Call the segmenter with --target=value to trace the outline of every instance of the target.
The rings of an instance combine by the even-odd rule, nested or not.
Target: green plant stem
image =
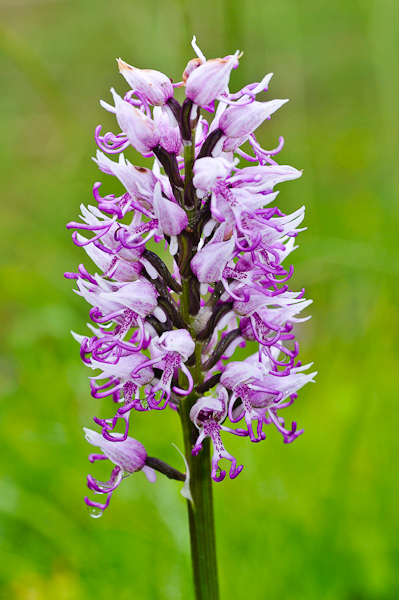
[[[187,324],[191,335],[196,344],[195,351],[195,365],[190,369],[194,382],[194,391],[187,397],[182,399],[179,409],[183,432],[185,456],[189,466],[190,474],[190,490],[193,501],[188,500],[188,509],[192,564],[195,594],[195,600],[220,600],[219,592],[213,502],[211,470],[211,445],[209,437],[204,440],[202,449],[196,457],[191,454],[198,432],[190,418],[190,410],[200,396],[195,392],[195,387],[203,382],[203,376],[201,360],[202,343],[196,341],[196,336],[192,326],[193,319],[189,313],[189,299],[190,289],[189,280],[183,279],[180,300],[180,313]],[[192,169],[194,158],[194,151],[192,146],[187,146],[185,150],[185,185],[192,177]],[[196,218],[195,209],[185,209],[190,218]],[[186,385],[185,376],[181,373],[181,385]]]
[[[182,401],[179,410],[183,431],[185,455],[189,466],[190,476],[190,489],[193,502],[188,501],[188,509],[192,564],[196,600],[219,600],[219,594],[213,502],[211,470],[211,446],[209,437],[204,440],[202,450],[194,457],[191,452],[193,448],[197,432],[190,418],[190,409],[198,399],[199,395],[195,391]],[[197,364],[190,369],[196,385],[202,382],[203,378],[200,366],[201,344],[197,342],[195,351]]]
[[[196,457],[191,456],[192,442],[192,423],[189,418],[188,411],[182,411],[182,420],[186,457],[189,461],[190,475],[190,486],[193,502],[188,501],[188,509],[192,563],[195,593],[196,600],[219,600],[219,592],[217,566],[212,487],[210,460],[211,449],[210,438],[204,439],[203,448]]]
[[[194,154],[194,144],[192,143],[185,146],[184,150],[185,168],[185,174],[186,182],[192,179],[193,175],[193,166],[195,157]],[[193,131],[192,136],[193,140],[195,135]]]

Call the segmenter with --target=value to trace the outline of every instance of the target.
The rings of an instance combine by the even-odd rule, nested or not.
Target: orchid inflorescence
[[[221,482],[227,473],[218,466],[221,458],[230,461],[230,478],[235,478],[243,468],[225,448],[220,435],[225,431],[258,442],[265,439],[264,425],[273,424],[288,444],[304,432],[294,423],[288,428],[279,412],[293,403],[299,389],[314,377],[298,359],[299,346],[293,335],[293,324],[308,320],[298,316],[312,301],[304,299],[304,290],[293,292],[287,287],[294,268],[282,266],[293,250],[304,216],[304,207],[287,216],[274,205],[278,192],[273,191],[276,184],[301,177],[302,172],[290,166],[276,164],[275,156],[283,149],[283,137],[274,151],[263,150],[253,132],[288,100],[257,101],[257,94],[267,90],[272,74],[231,94],[228,88],[231,71],[239,66],[240,53],[207,61],[193,39],[192,45],[198,57],[188,62],[181,82],[173,84],[167,76],[155,70],[140,70],[118,59],[119,70],[131,88],[122,98],[111,88],[114,104],[101,103],[106,110],[115,114],[121,133],[102,133],[99,125],[94,136],[100,149],[94,160],[102,172],[117,177],[127,191],[119,197],[100,195],[100,183],[94,184],[93,193],[97,206],[81,207],[81,221],[67,224],[76,245],[82,247],[102,273],[90,274],[82,264],[77,272],[65,275],[77,281],[77,291],[90,304],[91,336],[75,335],[84,364],[101,373],[90,378],[93,398],[111,398],[117,407],[111,418],[94,418],[102,434],[86,429],[86,439],[104,453],[90,455],[90,461],[108,459],[115,465],[109,481],[102,483],[88,475],[88,487],[96,493],[107,494],[105,505],[85,498],[94,516],[100,515],[124,477],[142,469],[150,481],[155,481],[155,469],[182,481],[186,476],[157,459],[148,458],[144,445],[128,436],[132,411],[149,412],[169,407],[178,412],[187,405],[194,434],[191,450],[193,458],[198,455],[207,436],[213,442],[212,479]],[[130,146],[154,162],[152,169],[132,165],[123,155]],[[154,248],[159,244],[169,250],[171,269],[147,244]],[[255,350],[247,359],[232,360],[234,351],[247,345]],[[174,88],[184,88],[186,96],[182,106],[174,97]],[[228,418],[231,424],[243,423],[238,429],[225,424]],[[119,154],[119,161],[111,160],[107,155]],[[121,421],[125,433],[115,431]],[[240,159],[251,165],[238,167]],[[213,118],[210,123],[201,110]]]

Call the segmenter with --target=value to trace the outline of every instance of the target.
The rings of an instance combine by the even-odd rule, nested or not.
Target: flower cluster
[[[191,451],[194,457],[201,451],[203,438],[210,437],[213,444],[212,479],[220,482],[227,474],[218,466],[221,458],[230,461],[230,478],[236,477],[243,469],[223,445],[221,432],[229,432],[257,442],[265,439],[264,425],[274,425],[288,444],[304,432],[295,425],[287,426],[279,411],[292,404],[299,389],[314,377],[297,359],[299,348],[293,333],[293,325],[307,319],[299,316],[312,301],[304,299],[304,291],[290,291],[288,283],[294,268],[286,266],[304,217],[304,207],[287,216],[275,205],[277,184],[301,177],[301,171],[275,161],[284,144],[283,137],[275,150],[264,150],[255,137],[255,130],[288,100],[257,101],[257,94],[267,91],[272,73],[234,93],[229,93],[229,78],[242,56],[237,52],[222,59],[206,60],[193,39],[193,47],[197,56],[186,65],[181,82],[173,84],[167,76],[155,70],[140,70],[118,59],[119,70],[131,88],[122,97],[112,88],[113,105],[102,102],[103,108],[115,114],[121,133],[102,133],[99,125],[94,135],[99,149],[94,160],[103,173],[116,177],[126,190],[122,196],[100,195],[100,182],[92,187],[96,206],[81,206],[81,222],[68,223],[75,245],[83,247],[100,271],[91,275],[82,264],[76,273],[66,273],[67,278],[76,279],[77,291],[90,305],[91,336],[76,336],[84,364],[100,373],[90,378],[93,398],[110,398],[116,405],[107,418],[94,418],[102,434],[86,430],[87,440],[105,453],[91,456],[91,461],[106,457],[115,465],[109,481],[103,484],[88,476],[88,487],[96,493],[108,494],[104,505],[85,498],[88,505],[99,515],[124,476],[142,469],[153,482],[157,459],[149,460],[142,444],[128,436],[131,411],[148,412],[169,407],[180,413],[188,409],[193,428],[199,431]],[[133,165],[123,154],[131,146],[146,158],[153,158],[153,169]],[[235,350],[246,346],[254,348],[244,360],[231,360]],[[186,96],[182,104],[174,97],[175,89]],[[235,429],[225,424],[226,420],[243,425]],[[108,157],[118,153],[118,161]]]

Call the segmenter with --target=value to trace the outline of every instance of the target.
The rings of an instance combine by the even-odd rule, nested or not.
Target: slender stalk
[[[204,441],[202,451],[195,457],[191,456],[192,442],[192,423],[189,418],[189,411],[183,409],[181,415],[183,428],[185,448],[185,455],[189,462],[190,474],[190,486],[193,502],[188,501],[188,508],[193,575],[196,600],[219,600],[219,592],[217,566],[212,487],[210,460],[211,447],[209,437]]]
[[[189,310],[189,280],[185,279],[182,279],[182,292],[180,296],[180,313],[184,321],[188,324],[190,323]]]
[[[183,432],[185,455],[190,469],[190,489],[193,501],[188,501],[188,509],[192,565],[196,600],[220,600],[219,591],[217,565],[211,471],[211,445],[209,437],[203,441],[203,449],[194,457],[191,452],[195,443],[196,430],[190,418],[190,410],[199,397],[195,389],[187,398],[182,399],[179,409]],[[197,342],[195,332],[191,329],[192,319],[189,313],[189,307],[190,281],[183,278],[180,300],[180,314],[188,326],[191,334],[196,343],[195,352],[195,365],[190,370],[196,386],[203,383],[203,377],[201,361],[202,342]],[[194,158],[194,150],[192,145],[185,148],[185,186],[192,177],[192,169]],[[185,209],[190,218],[195,218],[195,209]],[[181,374],[183,386],[185,376]]]
[[[185,173],[186,183],[192,179],[193,175],[194,154],[195,154],[194,144],[192,143],[184,147],[186,148],[184,149],[185,167]],[[194,131],[192,137],[194,140]]]
[[[198,393],[194,392],[182,401],[179,410],[183,431],[185,455],[189,465],[190,475],[190,490],[194,502],[188,501],[188,509],[192,563],[195,593],[196,600],[219,600],[219,594],[213,502],[210,458],[211,454],[210,438],[204,440],[202,449],[197,456],[193,456],[191,452],[194,445],[196,432],[190,417],[190,409],[199,397]],[[196,385],[202,383],[203,378],[200,367],[201,343],[196,343],[196,365],[190,369]],[[183,295],[185,287],[183,285]]]

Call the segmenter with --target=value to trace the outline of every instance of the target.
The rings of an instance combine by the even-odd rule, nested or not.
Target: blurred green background
[[[100,109],[99,98],[109,101],[111,85],[121,93],[127,89],[114,60],[120,56],[133,65],[160,69],[177,82],[191,53],[190,42],[193,32],[207,57],[221,56],[244,49],[239,70],[232,75],[232,92],[273,70],[269,97],[291,99],[261,130],[259,137],[264,147],[275,147],[280,134],[287,141],[279,161],[305,170],[302,180],[282,184],[279,205],[286,213],[306,204],[308,231],[301,234],[295,256],[295,289],[304,286],[314,302],[311,321],[299,329],[303,361],[315,361],[317,384],[303,389],[289,414],[307,433],[288,447],[271,427],[266,442],[257,445],[227,436],[226,445],[246,467],[238,479],[214,485],[222,598],[262,600],[391,600],[399,598],[398,466],[398,244],[399,15],[394,0],[293,0],[199,1],[57,0],[0,0],[0,59],[1,118],[0,171],[2,196],[0,284],[1,288],[0,403],[1,416],[0,517],[0,598],[7,600],[181,600],[192,599],[185,503],[175,482],[160,480],[151,486],[141,473],[123,482],[102,520],[90,519],[83,503],[86,472],[96,472],[86,459],[89,449],[82,436],[82,426],[91,426],[92,415],[109,416],[106,408],[90,397],[86,370],[68,330],[84,333],[89,309],[61,274],[85,260],[84,251],[74,248],[64,223],[77,218],[80,203],[92,203],[91,185],[101,178],[105,194],[115,190],[112,178],[99,174],[93,161],[95,125],[117,131],[113,117]],[[145,444],[149,452],[183,468],[171,442],[182,445],[176,416],[170,411],[134,418],[132,434]]]

